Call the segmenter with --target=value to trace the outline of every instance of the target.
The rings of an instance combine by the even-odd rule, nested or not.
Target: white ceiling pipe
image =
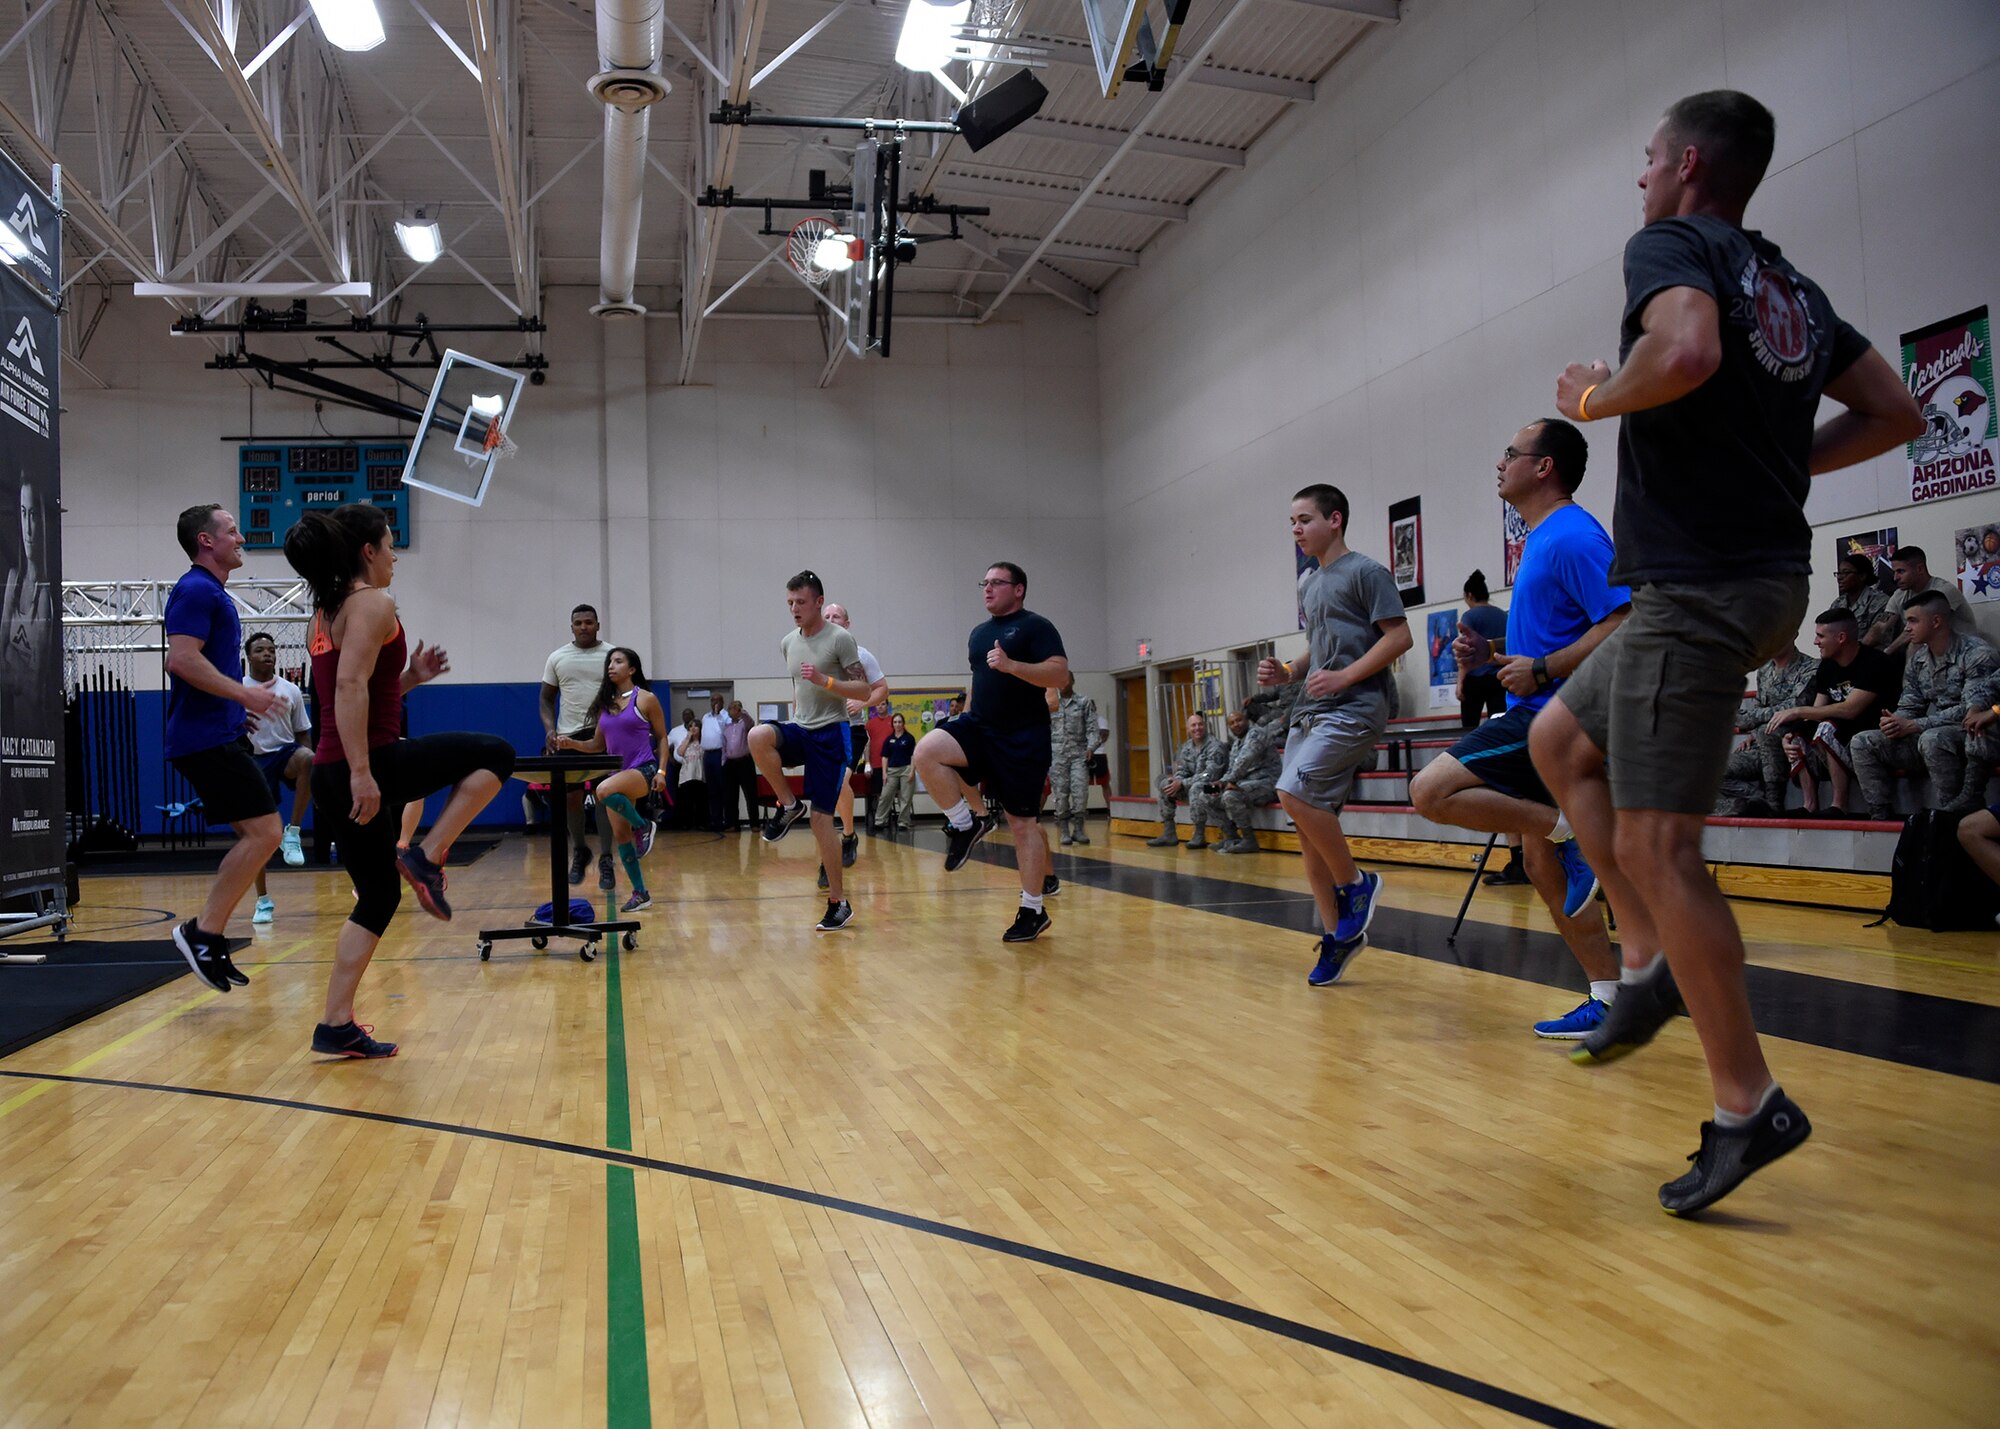
[[[670,85],[658,71],[664,33],[664,0],[599,0],[596,13],[601,71],[588,82],[592,95],[606,105],[603,162],[603,214],[600,253],[600,301],[591,311],[603,317],[643,315],[645,309],[634,298],[649,124],[649,107],[670,92]]]

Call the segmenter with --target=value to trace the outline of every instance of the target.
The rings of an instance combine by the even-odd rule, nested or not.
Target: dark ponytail
[[[1486,603],[1491,599],[1487,581],[1482,571],[1475,569],[1467,579],[1464,585],[1464,593],[1479,603]]]
[[[310,587],[315,607],[330,619],[337,613],[360,569],[362,549],[368,545],[383,545],[389,538],[389,523],[383,511],[370,503],[351,503],[327,512],[309,510],[301,515],[286,535],[283,549],[288,562]]]

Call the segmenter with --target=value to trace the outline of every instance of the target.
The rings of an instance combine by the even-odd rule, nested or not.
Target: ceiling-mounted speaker
[[[1048,97],[1048,92],[1031,71],[1025,69],[961,107],[954,119],[970,150],[976,152],[1008,133],[1036,114]]]

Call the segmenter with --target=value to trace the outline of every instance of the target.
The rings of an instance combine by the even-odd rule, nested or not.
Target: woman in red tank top
[[[441,862],[449,845],[496,793],[513,769],[514,751],[505,741],[488,734],[455,733],[400,739],[402,698],[409,690],[450,670],[445,651],[419,643],[411,652],[388,588],[397,562],[386,517],[375,505],[351,504],[329,512],[307,511],[286,536],[285,557],[312,589],[316,613],[309,645],[313,682],[322,710],[312,781],[316,814],[327,821],[355,890],[356,902],[337,939],[323,1022],[313,1032],[314,1051],[349,1057],[393,1057],[397,1046],[376,1040],[352,1019],[357,986],[400,901],[402,881],[410,883],[424,909],[443,921],[451,917]],[[423,843],[399,851],[397,819],[407,803],[448,788],[451,795]]]

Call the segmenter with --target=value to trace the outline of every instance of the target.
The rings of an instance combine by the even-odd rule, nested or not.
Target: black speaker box
[[[1023,70],[961,107],[954,119],[970,150],[977,152],[1035,115],[1047,98],[1048,92],[1031,71]]]

